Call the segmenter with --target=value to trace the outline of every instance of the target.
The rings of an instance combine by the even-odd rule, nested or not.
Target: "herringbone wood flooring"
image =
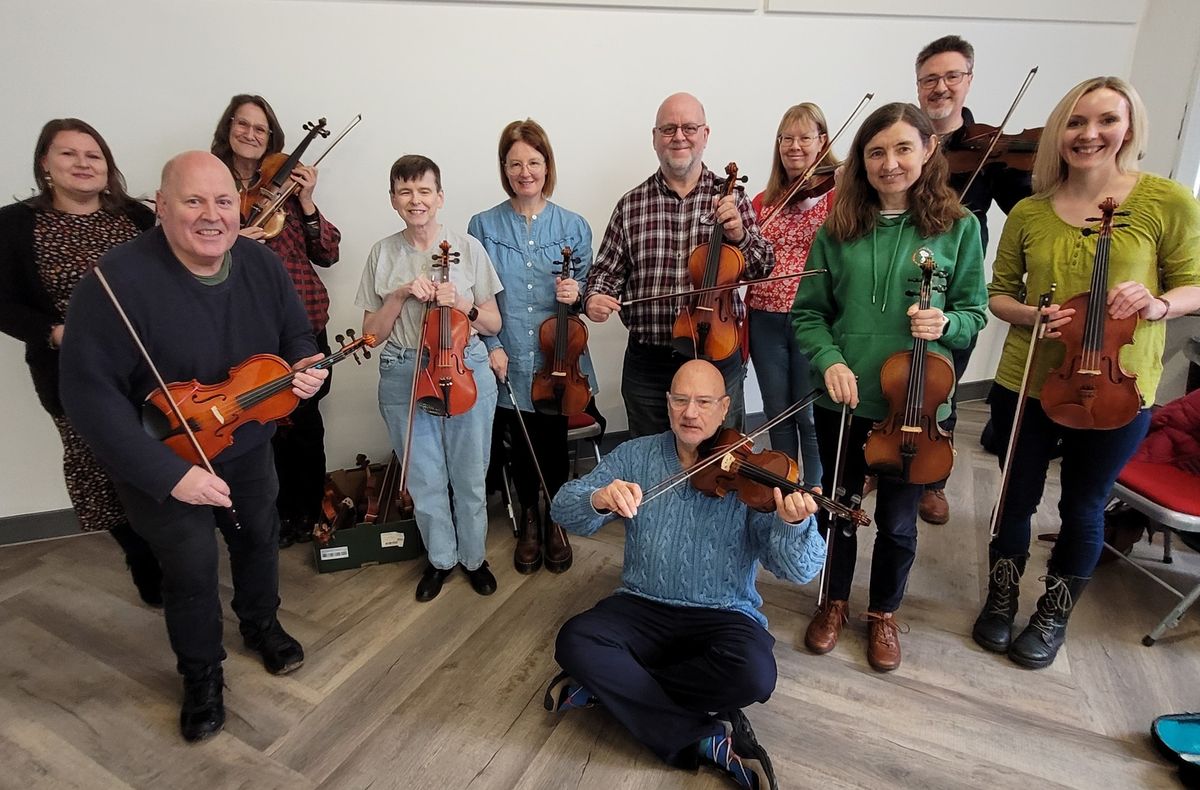
[[[111,540],[95,535],[0,550],[0,787],[25,788],[627,788],[726,787],[718,775],[663,768],[599,708],[552,717],[540,707],[544,685],[554,672],[553,637],[563,620],[609,593],[618,582],[622,536],[618,526],[575,544],[575,565],[563,576],[516,574],[507,560],[512,537],[497,511],[489,542],[500,591],[483,600],[456,574],[436,602],[420,605],[411,596],[422,562],[317,576],[304,546],[285,550],[281,559],[282,621],[307,647],[306,666],[286,678],[271,678],[241,646],[235,623],[226,618],[228,723],[223,734],[203,745],[188,746],[176,735],[179,688],[160,613],[139,604]],[[854,620],[836,651],[818,658],[800,644],[815,598],[815,585],[800,589],[764,576],[761,588],[775,638],[780,683],[770,702],[747,711],[786,788],[1172,787],[1175,773],[1152,750],[1146,732],[1154,715],[1197,707],[1200,630],[1192,616],[1151,649],[1139,641],[1173,602],[1159,586],[1122,565],[1103,567],[1073,616],[1068,646],[1051,669],[1031,673],[974,646],[968,632],[982,598],[987,518],[998,477],[994,459],[976,448],[983,406],[965,406],[958,461],[950,486],[953,518],[945,527],[922,527],[919,554],[901,616],[909,625],[902,668],[884,676],[865,664],[865,625]],[[1180,547],[1172,572],[1179,587],[1200,571],[1196,555]],[[1022,610],[1027,617],[1047,550],[1035,545]],[[851,601],[856,614],[866,600],[861,583]],[[1159,549],[1141,544],[1135,554],[1153,560]],[[1039,514],[1041,531],[1054,529],[1052,514]]]

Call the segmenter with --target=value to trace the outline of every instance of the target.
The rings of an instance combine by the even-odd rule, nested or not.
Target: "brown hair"
[[[931,122],[922,110],[910,103],[896,102],[878,108],[864,122],[856,134],[845,164],[845,172],[839,184],[833,206],[825,224],[830,237],[838,241],[850,241],[865,235],[875,227],[881,207],[880,197],[868,181],[864,159],[864,149],[876,135],[897,123],[904,122],[916,129],[926,150],[937,143]],[[922,236],[927,238],[947,231],[965,212],[956,193],[948,185],[949,166],[940,150],[935,150],[922,167],[921,174],[908,191],[908,211],[911,220]]]
[[[265,98],[259,95],[239,94],[233,97],[223,112],[215,129],[210,151],[229,167],[232,172],[234,159],[233,151],[229,141],[233,117],[237,109],[246,104],[253,104],[262,110],[268,121],[269,131],[266,149],[264,156],[282,151],[285,143],[284,132],[273,110]]]
[[[397,181],[415,181],[420,179],[427,173],[433,173],[438,193],[442,193],[442,187],[440,169],[436,163],[427,157],[420,155],[411,154],[400,157],[392,166],[389,175],[389,192],[393,192]]]
[[[523,121],[514,121],[508,124],[501,133],[499,144],[499,168],[502,187],[509,197],[515,197],[515,192],[508,180],[505,165],[505,161],[509,151],[516,142],[523,142],[535,149],[544,157],[546,166],[545,179],[542,191],[543,197],[548,198],[552,196],[556,185],[556,171],[553,151],[545,130],[534,120],[528,118]]]
[[[126,214],[130,203],[135,203],[127,194],[125,180],[115,161],[107,142],[91,125],[77,118],[52,119],[44,125],[37,139],[33,159],[33,172],[39,193],[26,202],[38,209],[53,209],[53,192],[48,173],[41,163],[59,132],[71,131],[86,134],[94,140],[105,158],[107,169],[107,186],[100,196],[101,207],[111,213]]]
[[[825,135],[828,143],[828,124],[820,107],[814,103],[804,102],[788,108],[779,122],[773,154],[772,168],[764,191],[763,206],[772,206],[781,199],[790,184],[789,178],[783,163],[779,148],[778,139],[786,129],[797,123],[809,122],[817,128],[820,134]],[[823,161],[823,165],[839,165],[842,161],[831,151]]]
[[[1118,77],[1103,76],[1085,80],[1074,87],[1059,101],[1048,117],[1035,157],[1032,176],[1035,196],[1046,197],[1052,195],[1067,178],[1068,170],[1059,150],[1059,143],[1077,103],[1082,96],[1099,89],[1108,88],[1122,95],[1128,105],[1130,138],[1121,147],[1117,154],[1116,163],[1118,170],[1123,173],[1138,172],[1137,163],[1144,155],[1144,146],[1148,136],[1148,124],[1146,108],[1138,92],[1126,81]]]
[[[915,66],[917,71],[930,58],[936,55],[951,52],[958,53],[966,59],[969,71],[973,70],[975,55],[973,46],[959,35],[947,35],[935,40],[922,49],[916,57]]]

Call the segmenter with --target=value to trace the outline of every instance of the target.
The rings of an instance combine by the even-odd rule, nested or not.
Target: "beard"
[[[954,106],[952,102],[950,102],[936,109],[926,109],[925,111],[927,116],[932,120],[942,120],[953,114],[954,110]]]

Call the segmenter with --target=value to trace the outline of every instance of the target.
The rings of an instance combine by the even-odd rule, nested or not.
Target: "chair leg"
[[[1177,626],[1185,613],[1200,597],[1200,584],[1197,584],[1171,611],[1154,629],[1150,634],[1143,638],[1143,645],[1151,646],[1168,630]]]
[[[1163,549],[1164,551],[1163,564],[1173,564],[1172,537],[1172,530],[1164,525],[1162,529],[1163,535]]]
[[[601,461],[601,455],[599,447],[599,443],[597,439],[593,438],[592,441],[594,453],[595,460],[598,465]]]
[[[502,498],[512,525],[514,536],[519,538],[520,532],[520,527],[513,507],[511,483],[507,464],[502,464],[501,469],[502,481],[503,485],[502,492]]]

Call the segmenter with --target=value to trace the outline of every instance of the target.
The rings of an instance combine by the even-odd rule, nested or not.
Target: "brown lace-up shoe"
[[[945,525],[949,519],[949,505],[944,490],[940,489],[925,489],[919,500],[918,513],[921,519],[932,525]]]
[[[848,619],[848,602],[844,600],[831,600],[819,608],[807,628],[804,641],[807,648],[812,652],[819,655],[830,652],[837,644],[842,628]]]
[[[894,613],[869,612],[864,616],[869,622],[867,657],[869,663],[876,671],[885,672],[894,670],[901,665],[901,650],[899,640],[899,634],[908,630],[907,626],[901,624],[895,620]]]

